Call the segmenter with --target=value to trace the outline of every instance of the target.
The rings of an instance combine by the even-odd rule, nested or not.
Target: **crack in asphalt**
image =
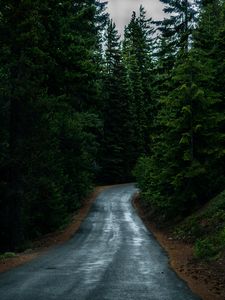
[[[55,247],[35,260],[0,275],[0,300],[50,300],[54,299],[61,300],[162,300],[196,300],[201,299],[192,293],[188,286],[169,268],[168,257],[153,236],[146,228],[132,206],[131,201],[132,197],[137,190],[133,184],[111,187],[100,193],[92,207],[89,214],[82,224],[79,230],[72,239],[63,245]]]

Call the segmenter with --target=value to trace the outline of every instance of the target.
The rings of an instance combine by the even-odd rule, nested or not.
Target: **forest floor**
[[[6,258],[0,260],[0,272],[4,272],[32,260],[46,251],[50,248],[57,245],[61,244],[70,239],[79,228],[81,223],[87,215],[89,211],[92,204],[100,192],[107,188],[107,186],[99,186],[94,189],[90,196],[85,199],[84,204],[79,210],[77,210],[72,218],[72,222],[63,230],[56,231],[52,233],[46,235],[32,242],[32,248],[20,253],[16,253],[14,257]]]
[[[217,261],[208,262],[203,262],[194,258],[193,251],[193,245],[179,240],[175,239],[169,229],[156,227],[158,226],[150,220],[144,209],[141,205],[138,194],[133,200],[133,204],[136,210],[148,229],[152,232],[155,237],[168,254],[171,267],[175,270],[179,277],[186,281],[190,288],[204,300],[225,300],[225,256]]]

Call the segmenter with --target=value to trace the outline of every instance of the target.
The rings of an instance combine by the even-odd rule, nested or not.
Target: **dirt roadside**
[[[79,228],[81,223],[87,215],[90,209],[92,204],[100,192],[107,188],[107,186],[101,186],[95,188],[95,189],[88,198],[84,201],[84,205],[73,215],[72,221],[65,229],[61,231],[57,231],[46,235],[35,241],[33,243],[32,249],[28,249],[25,251],[16,255],[15,257],[0,260],[0,272],[4,272],[18,266],[23,264],[35,258],[52,247],[61,244],[70,239]]]
[[[225,300],[225,258],[215,263],[209,264],[200,263],[193,258],[193,249],[192,245],[175,240],[168,231],[159,229],[154,224],[150,222],[144,210],[139,201],[138,194],[133,200],[133,205],[144,222],[147,228],[152,232],[163,248],[167,251],[170,261],[171,266],[183,280],[187,282],[191,289],[204,300]],[[23,264],[33,259],[54,246],[61,244],[70,239],[73,234],[79,229],[80,225],[88,213],[98,194],[108,187],[103,187],[97,187],[91,195],[86,199],[82,208],[76,212],[71,223],[65,230],[56,232],[46,235],[33,243],[32,249],[28,249],[24,252],[16,255],[16,257],[11,258],[0,261],[0,272],[6,271]]]
[[[138,193],[133,199],[133,205],[139,215],[145,224],[148,229],[150,230],[161,245],[166,251],[169,257],[169,261],[171,266],[179,276],[185,281],[186,281],[190,288],[204,300],[225,300],[225,259],[222,259],[219,261],[211,263],[206,263],[200,262],[194,259],[193,252],[193,245],[184,243],[173,238],[169,231],[162,229],[157,228],[155,224],[150,221],[145,211],[141,205],[139,199]]]

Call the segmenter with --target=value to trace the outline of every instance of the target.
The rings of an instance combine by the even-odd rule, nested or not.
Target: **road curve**
[[[132,184],[112,187],[105,190],[98,196],[88,216],[82,224],[80,229],[69,242],[53,249],[31,262],[0,275],[0,300],[7,300],[105,300],[195,300],[200,299],[193,294],[184,282],[178,278],[168,265],[168,259],[165,253],[151,234],[146,228],[134,210],[130,200],[136,189]]]

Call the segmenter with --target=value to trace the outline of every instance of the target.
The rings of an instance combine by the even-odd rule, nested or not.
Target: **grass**
[[[0,255],[0,260],[2,260],[10,258],[16,257],[16,254],[13,252],[7,252]]]
[[[201,259],[210,260],[219,258],[225,249],[225,191],[224,191],[210,201],[204,208],[192,215],[185,219],[181,224],[176,227],[174,232],[176,237],[180,239],[186,240],[194,243],[194,253],[196,257]]]

